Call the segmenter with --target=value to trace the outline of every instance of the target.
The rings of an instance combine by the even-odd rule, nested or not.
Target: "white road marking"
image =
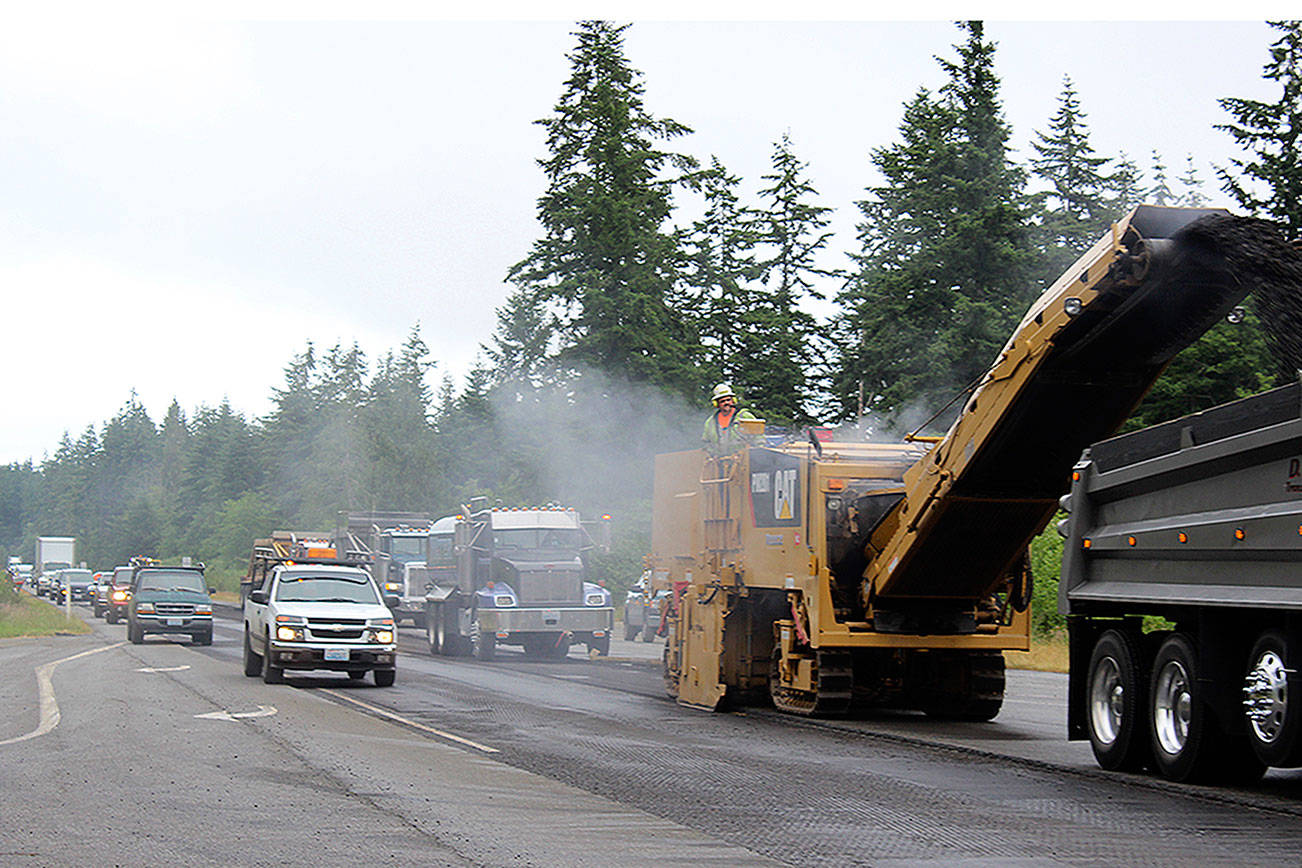
[[[139,668],[134,671],[145,673],[161,673],[187,670],[191,668],[189,664],[170,667],[149,667]]]
[[[53,730],[60,721],[60,713],[52,684],[52,671],[61,663],[109,650],[128,643],[120,642],[111,645],[89,650],[42,665],[35,670],[39,691],[40,721],[36,729],[24,735],[0,741],[0,746],[21,742],[44,735]]]
[[[259,705],[255,711],[235,712],[224,710],[194,715],[198,719],[224,720],[229,721],[272,716],[278,712],[274,706],[267,706]]]
[[[390,719],[454,742],[468,746],[486,753],[499,753],[499,750],[450,733],[433,728],[409,719],[390,711],[356,699],[347,695],[330,689],[322,688],[322,692],[332,695],[386,718]]]

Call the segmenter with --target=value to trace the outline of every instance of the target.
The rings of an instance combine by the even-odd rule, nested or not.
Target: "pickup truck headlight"
[[[394,635],[392,629],[381,629],[372,631],[371,636],[372,642],[383,644],[391,644],[394,640]]]
[[[137,604],[137,614],[154,614],[154,604],[146,602]]]
[[[111,595],[112,600],[119,602],[123,602],[129,599],[129,593],[124,590],[114,590]]]
[[[302,627],[283,625],[276,627],[276,638],[281,641],[303,641],[304,632]]]
[[[391,618],[379,618],[375,619],[368,619],[367,626],[373,628],[392,628],[394,625],[394,620]]]
[[[195,607],[195,614],[206,615],[212,615],[212,608],[211,604],[197,604]]]
[[[385,589],[389,591],[401,592],[402,588],[401,584],[396,582],[387,582],[385,585]]]

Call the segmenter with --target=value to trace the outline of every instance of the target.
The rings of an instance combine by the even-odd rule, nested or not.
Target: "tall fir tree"
[[[1152,186],[1146,191],[1145,198],[1146,203],[1159,206],[1170,206],[1176,204],[1176,196],[1171,190],[1167,173],[1167,167],[1158,151],[1153,149],[1151,157]]]
[[[561,362],[574,367],[594,366],[630,379],[673,389],[691,388],[696,381],[695,354],[681,316],[670,307],[679,261],[678,236],[669,225],[675,189],[694,167],[692,159],[661,149],[660,145],[691,131],[676,121],[652,117],[644,106],[641,73],[631,68],[623,50],[625,29],[605,21],[584,21],[577,27],[578,47],[568,56],[572,70],[552,117],[537,121],[545,128],[548,157],[539,161],[548,185],[536,208],[543,232],[527,257],[510,269],[510,280],[554,315]]]
[[[1203,183],[1192,155],[1187,153],[1185,172],[1179,178],[1182,191],[1178,198],[1178,204],[1185,207],[1200,208],[1206,205],[1210,200],[1202,191]]]
[[[908,408],[934,412],[986,370],[1035,291],[1030,275],[1032,250],[1026,229],[1025,176],[1008,154],[1009,129],[1002,117],[998,79],[993,68],[995,46],[986,40],[980,21],[960,24],[967,41],[957,46],[958,62],[941,61],[949,78],[938,97],[923,89],[905,106],[898,145],[874,150],[871,161],[886,180],[860,203],[858,270],[839,297],[844,312],[837,318],[836,333],[843,355],[835,386],[843,415],[852,416],[861,402],[864,410],[897,416]]]
[[[1299,151],[1299,137],[1302,133],[1302,20],[1268,22],[1281,35],[1269,47],[1270,60],[1263,66],[1263,77],[1279,86],[1279,98],[1264,101],[1241,98],[1223,98],[1218,101],[1220,106],[1233,117],[1233,121],[1215,127],[1228,133],[1246,154],[1230,159],[1230,167],[1218,167],[1217,174],[1223,182],[1223,188],[1239,206],[1252,214],[1284,223],[1291,238],[1302,237],[1302,155]]]
[[[1057,273],[1069,266],[1083,250],[1088,248],[1117,216],[1111,195],[1114,189],[1112,177],[1105,172],[1109,159],[1097,154],[1091,144],[1086,114],[1081,108],[1070,77],[1065,76],[1056,114],[1049,120],[1049,132],[1037,132],[1032,145],[1036,155],[1029,160],[1034,174],[1049,185],[1049,191],[1040,197],[1043,214],[1040,229],[1044,236],[1045,257],[1044,266],[1047,272]]]
[[[762,177],[769,185],[760,190],[758,211],[759,273],[766,292],[741,318],[741,327],[752,336],[753,354],[736,362],[741,371],[737,378],[756,403],[778,422],[804,424],[815,419],[814,413],[821,400],[820,376],[830,372],[817,370],[826,354],[815,318],[800,305],[808,299],[824,299],[820,281],[841,276],[838,271],[821,266],[820,257],[832,235],[828,228],[832,208],[816,204],[818,192],[805,174],[808,165],[797,158],[789,136],[785,133],[772,149],[770,172]]]

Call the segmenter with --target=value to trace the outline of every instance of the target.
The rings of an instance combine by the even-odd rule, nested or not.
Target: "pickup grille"
[[[310,638],[322,641],[353,641],[360,640],[364,635],[365,619],[350,619],[344,618],[330,619],[308,618],[308,631]]]
[[[194,615],[195,609],[194,604],[184,603],[163,602],[155,604],[155,613],[160,616],[177,617],[190,617]]]

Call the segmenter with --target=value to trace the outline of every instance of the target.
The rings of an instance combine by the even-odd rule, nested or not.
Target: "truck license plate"
[[[324,649],[324,660],[329,661],[345,661],[349,660],[349,649]]]
[[[183,622],[183,619],[177,618],[169,618],[165,620],[166,626],[181,626]]]

